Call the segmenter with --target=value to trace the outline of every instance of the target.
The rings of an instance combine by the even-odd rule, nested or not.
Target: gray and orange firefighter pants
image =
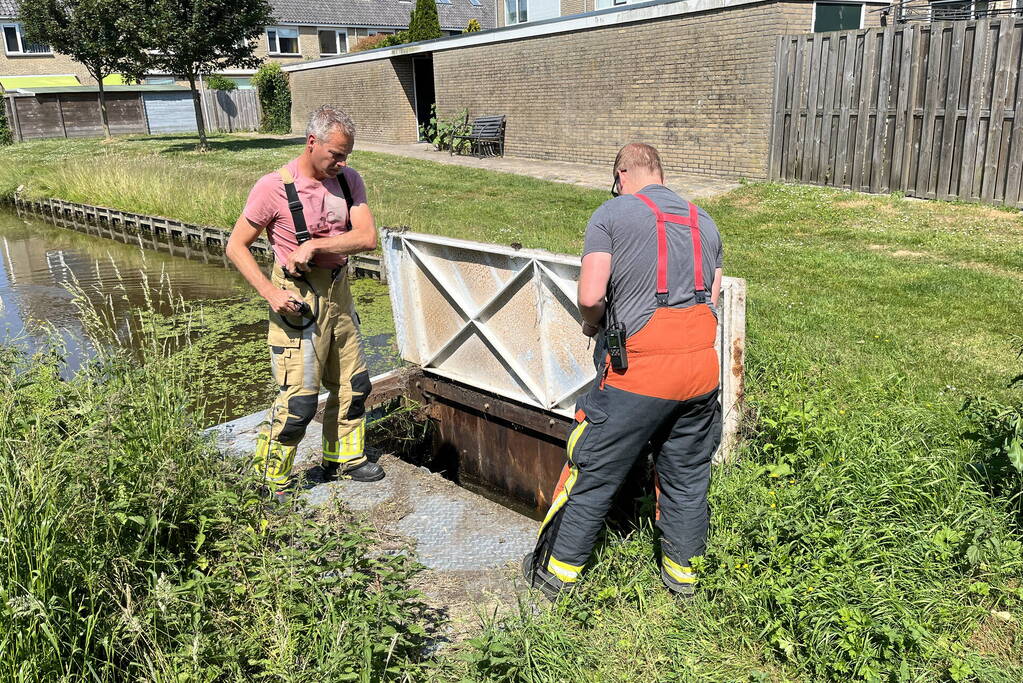
[[[534,555],[534,568],[544,567],[564,583],[574,583],[590,555],[615,494],[647,444],[652,443],[656,456],[657,526],[661,534],[662,570],[675,584],[694,584],[696,579],[689,560],[704,553],[709,517],[707,498],[711,461],[721,439],[721,411],[718,401],[719,363],[714,346],[717,318],[707,305],[700,304],[687,308],[658,308],[649,322],[626,342],[629,364],[625,372],[614,371],[607,362],[593,389],[578,401],[575,425],[567,441],[568,461],[554,493],[552,505],[542,525]]]
[[[273,373],[279,391],[257,440],[254,466],[272,488],[283,488],[289,485],[297,447],[316,413],[321,384],[328,392],[322,418],[323,460],[327,463],[339,463],[342,469],[350,469],[364,463],[365,402],[372,389],[362,347],[357,316],[345,268],[333,270],[315,267],[303,274],[305,281],[285,278],[279,264],[275,264],[271,276],[272,285],[285,289],[308,304],[318,315],[314,323],[300,330],[290,325],[303,325],[309,320],[292,315],[285,319],[271,311],[268,339]]]

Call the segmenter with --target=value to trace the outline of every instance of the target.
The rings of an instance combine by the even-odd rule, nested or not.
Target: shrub
[[[479,22],[475,17],[469,20],[466,28],[463,33],[477,32],[482,30],[481,24]]]
[[[356,52],[398,45],[410,42],[408,31],[399,31],[393,34],[377,34],[363,37],[357,40],[350,50],[352,52]]]
[[[411,14],[408,32],[410,37],[410,42],[414,42],[439,38],[444,36],[440,26],[438,11],[435,0],[417,0],[417,4]]]
[[[206,85],[208,89],[222,91],[232,91],[237,89],[237,84],[232,80],[220,74],[211,74],[206,80]]]
[[[6,109],[3,103],[2,99],[0,99],[0,146],[9,145],[13,143],[13,133],[9,126],[6,115]]]
[[[260,132],[282,134],[289,133],[291,129],[290,117],[291,113],[291,94],[287,75],[276,62],[265,62],[253,76],[252,82],[258,93],[262,109],[262,115],[260,125]]]
[[[471,127],[467,122],[468,109],[463,109],[451,117],[446,119],[438,117],[435,103],[431,108],[431,117],[428,122],[420,126],[421,137],[432,144],[439,151],[451,149],[452,141],[452,136],[467,134]],[[463,144],[459,142],[459,147]]]

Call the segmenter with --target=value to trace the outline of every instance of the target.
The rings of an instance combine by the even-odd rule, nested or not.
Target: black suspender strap
[[[289,207],[293,220],[297,243],[301,244],[307,241],[311,238],[305,219],[302,205],[296,189],[293,176],[285,166],[278,170],[284,184]]]
[[[347,212],[346,227],[351,227],[351,211],[353,204],[353,197],[346,177],[342,168],[342,172],[338,174],[337,179],[340,185],[347,207]]]

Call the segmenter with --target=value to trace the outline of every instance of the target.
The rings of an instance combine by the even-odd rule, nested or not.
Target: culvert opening
[[[565,440],[571,427],[571,420],[414,369],[403,371],[394,388],[384,386],[392,380],[378,381],[373,394],[384,398],[371,401],[368,441],[381,451],[446,478],[464,489],[536,521],[543,519],[550,505],[550,498],[565,464]],[[643,453],[616,497],[608,519],[612,526],[627,531],[641,518],[654,516],[652,458]]]

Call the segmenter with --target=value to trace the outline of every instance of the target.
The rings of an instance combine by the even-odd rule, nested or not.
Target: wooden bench
[[[467,135],[453,135],[451,140],[450,153],[453,154],[459,141],[470,141],[470,153],[476,157],[504,155],[505,115],[491,116],[479,117],[473,120],[471,130]]]

